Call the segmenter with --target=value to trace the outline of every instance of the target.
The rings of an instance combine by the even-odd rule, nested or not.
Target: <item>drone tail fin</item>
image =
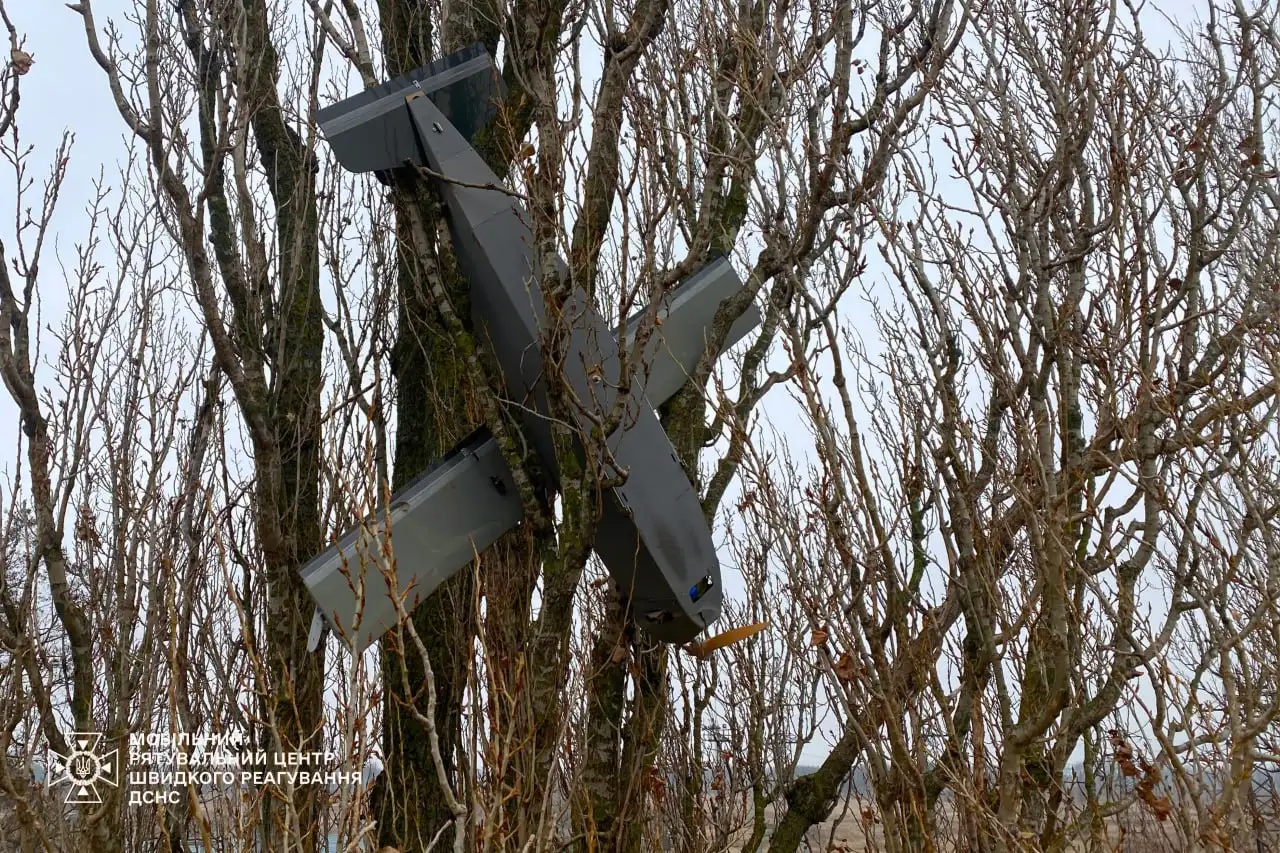
[[[357,173],[386,171],[409,163],[426,165],[425,154],[405,103],[406,97],[417,90],[426,95],[464,137],[471,141],[494,116],[505,94],[505,87],[493,61],[483,44],[478,43],[423,67],[352,96],[317,112],[318,125],[344,169]]]

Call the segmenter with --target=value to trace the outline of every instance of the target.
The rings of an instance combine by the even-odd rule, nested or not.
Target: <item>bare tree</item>
[[[1155,51],[1144,11],[1087,0],[812,3],[648,0],[627,4],[309,1],[304,8],[255,0],[135,1],[119,29],[83,0],[67,12],[99,67],[133,146],[117,177],[101,180],[68,281],[46,272],[69,139],[31,215],[16,219],[0,281],[0,367],[22,423],[22,466],[4,491],[0,783],[28,848],[258,846],[263,849],[532,850],[1104,850],[1118,844],[1253,851],[1275,842],[1266,784],[1277,755],[1276,304],[1277,189],[1273,145],[1276,9],[1217,4],[1171,54]],[[541,340],[561,478],[553,491],[520,441],[518,415],[469,320],[468,290],[428,176],[398,168],[382,184],[341,173],[316,136],[314,114],[355,80],[367,87],[479,40],[500,60],[509,95],[476,144],[528,209],[549,317],[580,287],[618,323],[724,252],[747,284],[720,309],[703,361],[659,414],[717,532],[732,596],[723,623],[769,627],[737,645],[667,648],[642,633],[592,552],[600,493],[625,479],[602,446],[623,411],[603,413],[594,432],[568,429],[584,406],[564,380],[565,328],[552,323]],[[525,522],[384,636],[372,669],[339,646],[304,652],[311,606],[297,572],[328,538],[375,516],[388,497],[480,423],[493,430],[521,487]],[[270,753],[330,748],[351,768],[377,753],[385,766],[373,790],[268,785],[250,792],[185,786],[178,800],[138,810],[116,789],[99,810],[71,809],[31,781],[34,761],[72,731],[101,731],[123,745],[132,733],[252,731]],[[24,199],[34,191],[17,133],[20,77],[41,72],[6,13],[12,53],[0,85],[0,137]],[[763,309],[763,326],[724,361],[713,355],[752,301]],[[66,315],[43,333],[33,312],[62,288]],[[651,310],[622,359],[633,362],[659,326]],[[803,757],[834,733],[819,769],[796,777]],[[373,561],[395,582],[394,543]]]
[[[160,212],[180,249],[219,372],[227,378],[247,430],[255,468],[253,517],[260,565],[251,571],[263,580],[259,593],[266,612],[266,637],[258,652],[266,667],[256,717],[271,755],[316,746],[322,719],[323,654],[305,653],[310,609],[297,569],[320,548],[319,472],[322,317],[319,290],[314,134],[281,106],[279,57],[265,3],[186,4],[175,9],[148,2],[137,10],[141,51],[129,52],[112,26],[105,46],[90,2],[72,7],[82,18],[89,51],[105,75],[123,121],[145,149]],[[294,832],[304,845],[313,843],[318,815],[315,789],[269,793],[263,800],[263,832],[271,849],[280,849]],[[265,245],[254,187],[260,180],[270,194],[272,251]],[[197,141],[187,142],[188,105],[193,105]],[[250,176],[251,156],[261,169]]]
[[[1270,665],[1265,651],[1246,667],[1230,659],[1275,630],[1275,605],[1273,505],[1266,478],[1241,480],[1275,450],[1275,209],[1261,202],[1276,175],[1265,156],[1274,57],[1273,11],[1214,10],[1206,30],[1209,47],[1184,65],[1158,57],[1141,38],[1140,21],[1103,4],[985,6],[957,61],[943,71],[935,101],[936,143],[899,173],[900,200],[877,216],[892,295],[867,294],[877,354],[833,321],[812,338],[790,331],[792,348],[812,351],[799,395],[815,432],[813,476],[780,474],[764,455],[754,467],[749,515],[795,558],[784,564],[814,625],[818,657],[846,729],[820,772],[797,783],[773,847],[793,850],[800,832],[828,813],[840,779],[861,766],[874,790],[885,849],[931,849],[953,833],[963,849],[1106,849],[1108,818],[1136,804],[1162,825],[1176,810],[1184,844],[1254,850],[1245,804],[1257,737],[1272,724],[1274,698],[1257,689]],[[1186,796],[1170,799],[1165,768],[1205,749],[1169,715],[1172,696],[1201,708],[1209,681],[1224,685],[1212,740],[1233,746],[1211,772],[1179,770]],[[832,260],[820,279],[840,283],[857,274],[849,260]],[[1133,781],[1109,801],[1102,783],[1111,770]],[[1069,763],[1083,755],[1083,792],[1071,785]]]
[[[102,787],[103,806],[79,815],[62,806],[62,793],[38,787],[35,767],[52,776],[45,747],[68,756],[73,732],[99,732],[107,747],[126,752],[129,732],[144,722],[200,716],[178,672],[193,630],[198,630],[196,599],[178,591],[195,585],[205,567],[195,559],[180,561],[209,520],[197,497],[212,423],[208,395],[216,395],[216,380],[202,376],[208,361],[178,320],[175,273],[163,263],[162,226],[100,175],[87,208],[85,236],[70,259],[55,256],[59,242],[52,229],[72,152],[72,138],[65,135],[45,181],[32,176],[33,151],[20,144],[14,115],[7,115],[1,151],[12,170],[16,197],[12,255],[0,244],[0,361],[6,388],[19,415],[24,465],[7,479],[0,547],[5,572],[0,582],[0,640],[3,644],[3,740],[6,758],[0,776],[10,813],[17,820],[21,848],[118,850],[128,839],[140,844],[161,831],[155,822],[126,820],[123,786]],[[54,269],[65,274],[65,311],[47,327],[52,353],[43,357],[37,327],[42,295],[57,305]],[[200,412],[194,423],[183,417],[187,409]]]

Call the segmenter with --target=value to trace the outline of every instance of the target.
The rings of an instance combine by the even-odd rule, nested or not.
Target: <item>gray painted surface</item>
[[[691,639],[719,617],[722,601],[718,559],[700,501],[649,401],[639,394],[619,395],[624,377],[612,331],[579,287],[573,287],[558,319],[570,336],[564,362],[556,367],[576,396],[579,434],[588,434],[621,403],[621,424],[605,438],[613,461],[627,475],[626,482],[605,494],[593,546],[625,595],[631,600],[635,622],[660,641],[683,642]],[[550,271],[538,267],[532,233],[516,199],[499,189],[496,175],[428,97],[418,97],[407,102],[431,169],[443,176],[436,183],[446,208],[456,256],[471,285],[473,325],[501,366],[509,397],[523,404],[524,428],[547,471],[558,476],[546,401],[540,342],[547,321],[541,284],[548,275],[565,280],[563,263]],[[585,460],[592,467],[605,460]]]
[[[470,564],[473,549],[456,541],[457,536],[477,536],[475,551],[481,551],[520,521],[521,510],[509,472],[489,431],[483,427],[393,497],[391,527],[399,589],[411,592],[405,603],[406,613],[452,575]],[[363,649],[392,627],[397,620],[387,581],[371,556],[383,552],[383,525],[374,521],[363,531],[353,530],[302,569],[304,581],[323,608],[329,628],[345,636],[355,636],[354,647]],[[645,390],[651,404],[659,407],[674,395],[704,352],[705,330],[720,303],[743,286],[727,260],[718,259],[665,295],[659,314],[664,320],[645,350],[653,360]],[[462,527],[443,530],[441,538],[456,545],[445,558],[440,545],[429,540],[458,506],[493,515],[469,517]],[[754,308],[732,327],[723,349],[736,345],[760,320]],[[368,583],[358,636],[349,630],[356,616],[356,583]],[[642,311],[630,318],[623,328],[630,344]],[[494,477],[503,485],[507,495],[492,495]]]
[[[423,151],[404,102],[407,92],[421,91],[447,114],[456,128],[469,139],[496,113],[496,103],[501,101],[506,89],[483,45],[474,45],[424,67],[352,96],[318,111],[317,120],[332,150],[344,168],[357,173],[387,170],[402,166],[407,162],[423,163]]]
[[[392,592],[405,596],[402,609],[410,613],[418,603],[521,520],[522,509],[511,474],[488,430],[481,428],[392,498],[390,506],[390,543],[384,542],[388,520],[383,513],[355,529],[301,570],[303,579],[332,630],[348,639],[357,651],[376,641],[399,621]],[[385,544],[394,548],[396,588],[393,592]],[[363,609],[357,612],[363,589]]]
[[[495,356],[503,372],[509,398],[522,405],[524,432],[553,478],[557,475],[539,345],[546,312],[529,229],[518,201],[506,192],[469,142],[476,111],[456,96],[439,103],[431,92],[492,91],[493,63],[471,49],[437,63],[448,85],[418,72],[321,112],[321,127],[344,167],[357,171],[384,169],[410,160],[443,176],[436,182],[446,207],[456,255],[472,287],[473,327]],[[621,423],[606,439],[614,460],[627,474],[626,482],[606,495],[593,547],[632,603],[637,622],[658,639],[676,643],[692,639],[719,616],[722,600],[718,559],[699,500],[653,410],[680,388],[705,349],[705,335],[721,302],[743,286],[728,261],[720,257],[682,284],[665,299],[663,326],[646,347],[647,376],[637,371],[627,378],[635,392],[627,398]],[[519,522],[520,507],[511,478],[492,439],[482,429],[392,500],[391,527],[400,584],[413,586],[406,611]],[[614,333],[578,287],[574,288],[561,315],[570,335],[569,356],[560,370],[579,400],[578,428],[586,433],[614,407],[623,376]],[[303,569],[303,577],[332,626],[352,624],[359,585],[342,572],[342,566],[377,565],[357,553],[379,550],[381,525],[369,532],[354,531]],[[365,602],[355,646],[363,648],[397,621],[382,572],[365,569]],[[727,348],[760,322],[754,308],[732,326]],[[621,331],[631,340],[641,315],[634,315]],[[568,271],[557,257],[553,275],[563,282]],[[416,132],[415,145],[406,144],[405,118]],[[466,134],[450,121],[461,114]]]
[[[721,302],[739,292],[743,285],[727,259],[721,257],[709,263],[666,295],[658,311],[660,325],[647,343],[643,355],[643,363],[649,366],[647,375],[639,379],[643,391],[655,408],[659,407],[683,386],[706,350],[706,338]],[[760,324],[762,317],[754,301],[730,328],[728,337],[721,348],[722,352],[733,346]],[[641,309],[628,318],[623,330],[629,352],[646,309]]]

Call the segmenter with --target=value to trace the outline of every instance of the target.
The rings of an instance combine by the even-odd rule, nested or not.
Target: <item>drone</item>
[[[577,286],[556,321],[568,325],[568,353],[560,370],[580,402],[576,435],[586,434],[616,407],[624,378],[630,380],[618,427],[604,439],[611,464],[626,473],[621,484],[605,489],[592,547],[629,603],[634,622],[659,642],[688,643],[720,617],[723,599],[719,561],[700,500],[655,412],[680,389],[705,352],[707,335],[720,304],[744,285],[722,254],[663,295],[657,314],[661,322],[645,345],[642,369],[619,362],[619,343],[634,344],[644,309],[613,329]],[[478,44],[318,111],[318,126],[343,168],[356,173],[372,172],[387,184],[392,169],[411,165],[425,170],[440,196],[458,264],[469,284],[473,333],[495,358],[508,398],[518,404],[518,427],[553,485],[559,476],[540,341],[548,320],[540,283],[543,279],[526,213],[472,145],[493,116],[506,89],[486,48]],[[488,427],[480,427],[389,500],[382,517],[356,527],[300,570],[317,607],[308,644],[313,650],[331,629],[358,651],[375,642],[426,597],[521,522],[524,512],[513,475]],[[741,340],[762,321],[754,303],[732,324],[719,355]],[[394,542],[395,572],[378,565],[387,536]],[[558,258],[555,274],[566,282],[569,270]],[[581,461],[592,451],[578,438],[576,446]]]

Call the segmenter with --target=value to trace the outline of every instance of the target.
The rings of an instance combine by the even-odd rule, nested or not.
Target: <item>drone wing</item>
[[[706,350],[707,338],[721,304],[741,292],[743,284],[727,258],[722,255],[709,263],[668,293],[658,311],[659,325],[644,349],[644,364],[649,365],[648,371],[640,380],[645,394],[656,409],[666,402],[685,384]],[[753,301],[734,323],[719,350],[721,355],[761,323],[760,311]],[[647,309],[640,309],[628,319],[621,330],[630,350]]]
[[[432,166],[454,233],[454,248],[471,283],[473,317],[501,364],[509,393],[526,405],[525,433],[555,475],[538,346],[539,329],[545,322],[529,231],[521,209],[469,143],[503,93],[490,57],[480,45],[319,111],[319,124],[340,162],[351,171],[382,171],[409,163]],[[629,422],[608,438],[614,458],[631,472],[628,481],[606,500],[594,547],[636,606],[637,620],[657,638],[677,642],[693,637],[720,615],[719,562],[696,495],[653,411],[682,386],[706,349],[706,333],[721,303],[743,287],[726,258],[715,260],[665,298],[662,329],[645,346],[649,369],[631,378],[645,392],[628,400]],[[362,648],[519,521],[521,509],[507,468],[487,432],[476,434],[393,499],[389,517],[351,533],[302,571],[319,607],[311,642],[317,643],[326,622]],[[571,319],[571,355],[566,374],[583,400],[595,398],[606,411],[620,377],[613,332],[576,287],[564,310]],[[730,329],[726,349],[761,321],[753,305]],[[385,557],[384,538],[394,539],[396,560]],[[633,338],[639,315],[617,332]],[[409,592],[399,607],[392,595]]]
[[[515,527],[523,514],[511,475],[492,436],[482,427],[392,498],[390,520],[369,519],[305,566],[301,576],[318,604],[310,648],[317,646],[324,627],[347,638],[358,651],[378,639],[399,620],[391,590],[409,593],[401,606],[406,613],[504,533]],[[704,352],[706,333],[721,302],[741,290],[742,283],[727,260],[720,257],[670,291],[658,313],[663,320],[646,347],[646,363],[651,364],[644,389],[652,406],[661,406],[682,386]],[[721,349],[728,350],[761,321],[754,304],[732,328]],[[643,313],[638,311],[620,330],[631,343]],[[395,573],[391,579],[386,551],[394,545]]]
[[[363,523],[302,569],[303,580],[318,604],[317,619],[346,639],[357,652],[381,637],[399,621],[399,612],[409,613],[428,595],[519,522],[523,511],[512,477],[488,429],[480,428],[391,499],[389,510]],[[310,645],[317,645],[322,632],[314,624]]]

